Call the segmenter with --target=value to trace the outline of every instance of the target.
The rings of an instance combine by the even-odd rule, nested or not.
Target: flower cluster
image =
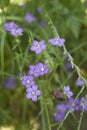
[[[49,71],[48,64],[43,64],[40,62],[36,65],[30,65],[29,68],[30,66],[29,75],[31,75],[36,77],[43,76],[45,73],[46,75]]]
[[[23,33],[23,29],[19,27],[20,26],[14,23],[16,22],[11,21],[13,22],[5,23],[4,26],[5,30],[10,32],[11,35],[15,36],[19,36],[23,35],[22,31]]]
[[[86,98],[84,96],[80,98],[77,99],[76,101],[73,98],[70,98],[67,103],[62,103],[62,104],[59,104],[56,106],[56,113],[54,114],[55,121],[58,121],[59,122],[62,121],[64,119],[64,117],[67,112],[70,109],[71,110],[71,112],[80,111],[84,110],[84,111],[87,111],[87,101]],[[74,103],[74,102],[76,102]],[[71,107],[71,106],[73,106]],[[71,108],[71,109],[70,108]]]
[[[43,64],[40,62],[36,65],[30,65],[29,67],[30,69],[28,73],[30,75],[26,76],[27,75],[22,76],[21,84],[25,86],[26,86],[26,92],[27,90],[26,98],[31,99],[33,100],[31,101],[37,101],[37,99],[38,101],[37,96],[41,95],[41,91],[39,89],[38,91],[38,86],[36,84],[34,80],[34,77],[44,76],[43,75],[48,73],[49,71],[48,64]]]

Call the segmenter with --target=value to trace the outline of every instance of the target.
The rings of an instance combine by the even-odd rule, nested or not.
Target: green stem
[[[43,97],[40,98],[41,111],[42,115],[41,113],[42,119],[42,130],[46,130],[46,123],[45,114],[45,110]]]
[[[0,46],[1,50],[1,66],[2,76],[3,78],[4,66],[4,46],[5,42],[6,32],[4,31],[2,32],[1,43],[1,48]]]

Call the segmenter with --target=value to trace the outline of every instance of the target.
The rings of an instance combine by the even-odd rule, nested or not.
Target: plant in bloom
[[[11,29],[11,30],[10,34],[14,36],[19,36],[23,35],[22,31],[23,33],[23,29],[22,28],[18,28],[14,29],[15,28]]]
[[[15,36],[19,36],[23,35],[23,29],[19,27],[20,26],[16,24],[12,21],[13,22],[5,23],[4,26],[5,30],[10,32],[11,35]]]
[[[80,78],[78,78],[75,83],[75,85],[80,87],[84,86],[84,81]]]
[[[25,85],[26,87],[30,87],[36,83],[34,82],[33,78],[34,80],[33,76],[28,76],[24,75],[23,77],[22,75],[22,80],[21,81],[22,85]]]
[[[12,89],[14,89],[16,83],[16,79],[13,77],[8,77],[2,84],[5,88]]]
[[[62,47],[64,45],[65,39],[64,38],[54,37],[53,39],[49,39],[48,42],[50,42],[53,46],[57,46]]]
[[[70,98],[67,103],[62,103],[62,104],[59,104],[56,106],[56,113],[54,114],[54,117],[56,122],[57,121],[59,122],[63,120],[66,113],[71,108],[71,112],[75,112],[75,111],[83,111],[84,110],[84,111],[87,111],[87,99],[83,95],[82,97],[77,99],[76,101],[73,98]],[[71,105],[73,106],[71,107]],[[74,104],[73,103],[74,103]],[[73,104],[73,105],[72,104]]]
[[[66,113],[67,109],[65,106],[65,104],[58,104],[56,107],[56,113],[54,115],[55,121],[59,121],[58,122],[62,121]]]
[[[66,67],[68,70],[72,69],[72,66],[70,62],[68,61],[66,61]]]
[[[40,62],[35,66],[33,65],[28,66],[30,67],[29,74],[30,75],[37,77],[42,76],[45,74],[47,74],[49,71],[48,64],[44,64]]]
[[[73,94],[70,90],[70,86],[64,86],[64,92],[67,96],[69,99],[73,96]]]
[[[42,8],[40,7],[38,7],[37,10],[38,13],[41,14],[42,14]]]
[[[45,21],[41,20],[40,22],[39,20],[39,25],[42,27],[46,27],[47,25],[47,23]]]
[[[45,44],[44,45],[45,41],[43,40],[39,42],[35,40],[33,42],[33,46],[31,47],[30,48],[31,51],[35,51],[36,54],[41,54],[42,50],[45,50],[47,48]]]
[[[32,14],[33,13],[27,12],[24,18],[28,23],[33,23],[31,22],[36,21],[36,17]]]
[[[24,9],[26,8],[26,4],[25,3],[20,6],[23,10]]]
[[[83,98],[82,96],[79,103],[80,111],[85,110],[83,111],[87,111],[87,101],[86,97],[83,96]]]
[[[42,91],[38,90],[38,86],[36,85],[31,86],[33,87],[27,88],[27,92],[26,97],[28,99],[33,99],[31,100],[35,102],[39,99],[37,98],[40,94],[41,96],[41,92]]]
[[[5,22],[4,27],[6,31],[12,31],[10,30],[15,29],[19,27],[17,24],[16,25],[14,21],[10,21],[12,22],[6,23]]]

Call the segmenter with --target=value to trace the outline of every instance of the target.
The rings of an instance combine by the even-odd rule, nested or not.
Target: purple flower
[[[43,40],[39,42],[35,40],[33,41],[33,45],[30,49],[31,51],[35,51],[37,55],[38,54],[41,54],[42,50],[45,50],[46,49],[46,45],[43,43],[46,41]]]
[[[20,26],[16,24],[12,21],[13,22],[5,23],[4,26],[5,30],[10,32],[11,35],[16,36],[20,36],[24,34],[22,34],[23,30],[23,29],[19,27]]]
[[[73,94],[70,90],[70,86],[64,86],[64,92],[67,96],[69,99],[73,96]]]
[[[53,46],[57,46],[62,47],[64,45],[65,39],[63,38],[54,37],[53,39],[49,39],[48,42],[50,42]]]
[[[6,23],[5,22],[4,27],[6,31],[12,31],[10,30],[15,29],[19,27],[19,26],[12,21],[13,22]]]
[[[31,23],[36,20],[35,16],[31,13],[27,12],[24,18],[28,23]]]
[[[74,101],[73,97],[72,99],[71,97],[66,104],[66,108],[69,109]]]
[[[58,112],[54,114],[55,121],[60,122],[64,119],[65,113]]]
[[[43,64],[39,62],[36,67],[36,69],[39,73],[39,76],[43,76],[43,75],[48,73],[49,71],[48,64]]]
[[[28,94],[27,92],[26,97],[28,99],[32,99],[32,101],[36,102],[38,100],[37,96],[41,95],[41,91],[39,89],[38,91],[38,86],[37,85],[33,85],[33,86],[27,89]]]
[[[64,104],[58,104],[56,107],[56,113],[54,114],[55,120],[56,121],[60,121],[58,122],[62,121],[67,111],[66,105]]]
[[[19,36],[23,35],[22,31],[23,33],[23,29],[22,28],[18,28],[14,29],[15,28],[11,29],[11,30],[10,34],[14,36]]]
[[[75,83],[76,86],[80,86],[80,87],[84,86],[84,81],[82,79],[78,78]]]
[[[13,77],[9,77],[5,80],[6,81],[1,84],[6,88],[10,89],[14,89],[16,83],[16,79]]]
[[[75,112],[75,110],[78,110],[79,112],[80,108],[80,99],[77,99],[73,108]]]
[[[36,77],[43,76],[45,73],[46,75],[49,71],[48,64],[43,64],[39,62],[36,66],[34,65],[30,65],[29,68],[30,66],[29,75],[31,75]]]
[[[44,21],[39,21],[39,25],[42,27],[44,27],[48,24]]]
[[[38,7],[37,10],[39,14],[42,14],[42,8],[40,7]]]
[[[21,8],[24,9],[26,8],[26,4],[25,3],[21,5]]]
[[[22,85],[25,85],[26,87],[30,87],[36,83],[32,80],[34,79],[33,76],[22,76],[22,82],[21,80]]]
[[[59,104],[56,106],[56,110],[60,112],[66,112],[67,110],[66,105],[62,103],[63,104]]]
[[[80,107],[81,112],[82,111],[84,107],[84,111],[87,111],[87,101],[85,97],[83,97],[85,96],[81,97],[79,105]]]
[[[71,68],[72,70],[72,66],[70,62],[68,61],[66,61],[66,68],[70,70]]]
[[[29,75],[32,75],[36,77],[39,77],[39,72],[37,70],[35,65],[30,65],[29,68],[30,66]]]

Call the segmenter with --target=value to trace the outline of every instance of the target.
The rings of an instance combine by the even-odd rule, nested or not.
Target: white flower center
[[[59,40],[57,39],[55,43],[58,44]]]
[[[38,45],[37,48],[40,49],[40,45]]]
[[[42,66],[41,71],[44,71],[44,67],[43,68]]]
[[[29,85],[30,81],[31,80],[26,80],[26,84],[27,82]]]
[[[32,95],[35,95],[35,91],[32,91]]]

